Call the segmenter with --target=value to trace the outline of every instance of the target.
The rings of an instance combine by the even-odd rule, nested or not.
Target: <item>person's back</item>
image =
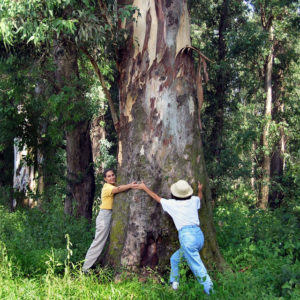
[[[213,284],[201,259],[199,252],[202,248],[204,243],[204,236],[200,228],[200,223],[198,215],[198,209],[200,209],[200,200],[203,196],[202,191],[202,185],[198,183],[198,196],[192,196],[193,190],[187,182],[183,180],[180,180],[172,185],[171,188],[172,197],[177,199],[169,199],[161,198],[147,187],[144,183],[140,184],[138,188],[143,190],[150,196],[162,205],[163,210],[167,212],[171,216],[178,231],[178,234],[181,247],[171,256],[171,267],[170,282],[172,285],[173,289],[177,289],[179,285],[179,264],[182,259],[185,259],[198,281],[204,288],[204,292],[209,295],[212,290]]]
[[[193,225],[200,225],[198,214],[198,209],[200,209],[200,198],[196,196],[192,196],[191,198],[184,200],[166,199],[162,198],[161,203],[164,211],[166,211],[172,218],[178,231],[184,226]]]

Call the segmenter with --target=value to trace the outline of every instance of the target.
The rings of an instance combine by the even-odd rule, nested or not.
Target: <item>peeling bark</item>
[[[196,192],[197,181],[200,180],[204,185],[204,197],[200,214],[201,225],[206,239],[202,255],[207,266],[210,267],[214,264],[218,269],[224,269],[225,263],[218,249],[212,215],[211,196],[205,166],[201,138],[197,124],[197,116],[195,78],[192,56],[185,54],[175,57],[182,46],[182,40],[177,37],[186,35],[184,42],[190,45],[188,27],[189,17],[185,1],[178,0],[174,1],[155,1],[155,11],[153,6],[154,1],[134,1],[133,5],[140,9],[141,15],[136,24],[127,24],[131,36],[126,50],[120,58],[120,126],[118,164],[118,185],[137,180],[144,180],[147,185],[161,196],[170,197],[169,186],[182,177],[191,183]],[[136,269],[146,266],[163,268],[169,265],[170,256],[179,246],[176,229],[170,217],[163,212],[161,207],[141,191],[131,191],[116,195],[114,203],[114,212],[108,261],[115,265],[121,265]]]

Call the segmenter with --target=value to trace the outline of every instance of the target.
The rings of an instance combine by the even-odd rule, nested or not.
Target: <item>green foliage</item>
[[[97,1],[89,0],[80,1],[72,0],[59,0],[43,1],[39,0],[19,1],[14,1],[2,0],[0,7],[1,16],[0,27],[0,39],[5,43],[6,47],[11,46],[18,41],[24,41],[27,43],[32,43],[36,46],[51,45],[54,38],[58,39],[64,36],[75,41],[78,46],[105,45],[109,49],[108,54],[117,44],[121,44],[124,40],[124,30],[118,30],[118,20],[128,19],[132,17],[136,10],[132,5],[127,5],[116,7],[114,1],[107,1],[105,11],[99,7]]]
[[[212,1],[208,3],[204,1],[189,1],[190,5],[192,25],[192,43],[214,62],[208,62],[209,83],[204,85],[204,103],[201,117],[204,128],[202,136],[205,152],[205,158],[214,198],[218,200],[227,198],[228,193],[234,192],[237,186],[249,187],[251,177],[255,182],[254,198],[258,198],[262,175],[264,171],[262,167],[262,155],[267,154],[272,157],[278,148],[279,142],[283,134],[287,142],[285,157],[286,166],[291,164],[287,160],[297,161],[299,142],[299,82],[299,57],[299,28],[295,24],[295,20],[299,20],[296,1],[246,1],[242,4],[238,1]],[[273,91],[273,111],[268,138],[268,148],[261,146],[261,139],[263,128],[268,120],[264,116],[264,101],[265,97],[264,82],[266,58],[270,50],[270,41],[268,32],[261,24],[261,8],[265,9],[265,17],[271,20],[274,28],[275,43],[274,41],[275,56],[272,79]],[[288,192],[287,181],[282,182],[282,177],[272,176],[271,190]],[[279,102],[281,109],[277,109]],[[276,199],[279,204],[281,199]],[[277,106],[275,110],[275,101]]]
[[[64,216],[61,207],[61,194],[53,194],[52,204],[29,210],[18,211],[11,213],[4,206],[0,206],[0,297],[33,299],[48,298],[54,299],[58,297],[88,299],[207,299],[201,288],[187,267],[181,268],[181,277],[179,290],[175,292],[167,285],[169,273],[160,275],[152,271],[142,280],[125,272],[121,282],[115,284],[114,279],[117,270],[98,268],[88,276],[82,274],[80,266],[94,234],[88,229],[86,221]],[[265,211],[249,208],[253,196],[251,191],[241,185],[216,207],[215,214],[218,241],[222,252],[233,272],[223,274],[216,272],[210,272],[213,278],[215,293],[210,299],[255,299],[257,295],[266,299],[297,299],[300,294],[300,235],[298,230],[300,223],[300,202],[289,202],[284,207],[271,211]]]
[[[51,65],[47,64],[46,60],[42,66],[40,66],[35,56],[36,52],[29,53],[30,47],[25,47],[28,51],[26,55],[21,55],[11,53],[1,59],[0,66],[2,73],[2,77],[0,83],[0,148],[3,147],[3,159],[0,160],[0,164],[7,166],[4,171],[9,180],[8,184],[12,185],[13,163],[13,145],[17,143],[20,150],[25,144],[30,150],[28,155],[25,159],[28,165],[38,165],[43,167],[45,186],[54,184],[64,175],[65,161],[65,157],[63,153],[64,135],[62,119],[61,115],[66,111],[66,107],[55,107],[50,95],[53,93],[53,88],[47,84],[47,80],[43,76],[50,71]],[[44,160],[38,162],[38,157],[39,153],[43,156]]]
[[[26,43],[33,42],[36,46],[46,42],[50,42],[53,38],[53,32],[58,36],[65,34],[74,34],[76,30],[76,25],[80,21],[73,16],[67,17],[66,12],[72,8],[76,11],[82,4],[77,1],[68,0],[58,1],[46,1],[32,0],[30,1],[18,1],[18,3],[9,1],[2,1],[1,8],[1,23],[0,25],[2,37],[4,43],[11,45],[15,42],[15,37],[28,42]],[[15,16],[19,16],[16,20]]]
[[[260,286],[261,289],[277,297],[292,297],[299,295],[300,281],[299,271],[300,267],[300,239],[299,228],[300,220],[297,207],[299,207],[295,203],[273,211],[264,211],[256,209],[250,209],[245,205],[247,196],[245,192],[241,192],[238,199],[233,199],[231,195],[228,195],[228,202],[223,202],[216,210],[217,234],[220,247],[226,260],[230,265],[236,277],[237,284],[241,284],[238,278],[246,276],[253,286]]]
[[[74,263],[82,260],[94,233],[88,230],[89,226],[86,219],[76,219],[63,213],[62,208],[61,194],[52,194],[51,203],[44,203],[41,207],[30,210],[19,210],[11,214],[4,206],[0,206],[0,224],[1,240],[6,246],[8,255],[14,263],[24,274],[43,274],[47,269],[47,262],[50,256],[61,266],[67,259]],[[72,257],[68,257],[67,246],[66,233],[72,243]],[[1,202],[6,201],[6,199],[1,199]],[[58,272],[62,268],[57,268]]]
[[[203,137],[208,168],[216,201],[215,214],[218,241],[222,252],[233,273],[213,273],[215,292],[210,299],[300,299],[300,246],[299,242],[300,210],[300,147],[299,60],[299,43],[297,39],[299,15],[294,1],[229,1],[228,16],[223,33],[225,57],[218,52],[220,16],[225,1],[194,1],[189,1],[192,17],[192,42],[216,63],[209,63],[210,82],[205,86],[205,100],[202,120],[205,127]],[[94,228],[84,220],[67,216],[62,212],[66,185],[65,178],[64,129],[71,130],[76,122],[105,114],[103,124],[109,134],[108,140],[101,141],[101,155],[95,166],[115,167],[116,138],[109,120],[105,99],[87,60],[79,53],[79,66],[80,80],[74,79],[71,85],[58,89],[52,81],[55,69],[51,56],[53,38],[63,38],[76,43],[77,51],[81,46],[87,48],[97,60],[114,98],[118,99],[115,68],[116,49],[124,44],[124,30],[118,30],[118,21],[130,18],[136,10],[131,6],[116,6],[114,1],[103,1],[107,8],[104,15],[95,1],[54,0],[48,1],[33,0],[25,1],[13,1],[3,0],[0,5],[1,74],[0,87],[0,165],[1,172],[7,166],[8,156],[3,156],[10,148],[14,137],[22,138],[21,143],[43,151],[47,156],[48,184],[40,206],[31,210],[20,209],[12,213],[6,207],[11,195],[9,187],[1,188],[0,223],[0,298],[23,299],[72,299],[203,299],[207,298],[189,271],[182,269],[180,288],[176,293],[160,282],[167,283],[167,274],[162,277],[157,274],[142,284],[136,276],[127,277],[120,283],[113,283],[115,271],[107,268],[97,270],[97,274],[84,276],[79,267],[93,238]],[[259,156],[263,151],[272,153],[280,137],[279,129],[283,129],[288,142],[286,146],[284,175],[276,183],[275,187],[283,193],[284,199],[279,209],[262,211],[255,209],[257,190],[250,185],[250,178],[260,175]],[[259,3],[266,4],[267,17],[274,15],[273,23],[277,40],[274,64],[274,87],[279,81],[284,91],[280,99],[284,104],[284,110],[272,119],[269,139],[270,149],[263,149],[259,146],[262,127],[266,121],[262,118],[264,107],[264,64],[270,45],[267,32],[262,28],[259,16]],[[216,120],[223,109],[220,152],[217,157],[214,151]],[[97,187],[94,216],[98,210],[103,179],[100,173],[96,179]],[[40,85],[46,88],[37,96],[35,89]],[[225,88],[220,99],[220,87]],[[4,53],[4,45],[10,51]],[[107,23],[106,16],[111,22]]]

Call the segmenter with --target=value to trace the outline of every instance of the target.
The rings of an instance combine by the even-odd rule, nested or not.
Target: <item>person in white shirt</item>
[[[193,190],[191,186],[184,180],[179,180],[171,186],[172,199],[166,199],[162,198],[148,188],[143,182],[139,184],[137,188],[145,191],[148,195],[161,204],[164,211],[165,211],[171,216],[178,231],[179,239],[181,247],[172,255],[170,260],[171,264],[170,285],[171,283],[173,289],[178,289],[179,283],[179,264],[181,259],[185,259],[193,273],[196,277],[199,283],[204,286],[204,292],[209,295],[213,290],[213,284],[201,259],[199,252],[202,248],[204,243],[204,236],[200,228],[200,224],[198,215],[198,211],[200,208],[200,200],[203,196],[202,189],[202,184],[198,183],[198,196],[192,196]]]

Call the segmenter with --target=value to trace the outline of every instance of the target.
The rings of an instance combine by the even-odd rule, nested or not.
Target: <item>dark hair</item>
[[[111,168],[107,169],[105,169],[103,173],[104,178],[106,178],[106,176],[107,172],[112,171],[113,171],[114,175],[115,174],[114,170]]]
[[[186,200],[191,199],[192,195],[190,195],[190,196],[185,198],[181,198],[177,197],[172,194],[171,195],[171,199],[178,200]]]

